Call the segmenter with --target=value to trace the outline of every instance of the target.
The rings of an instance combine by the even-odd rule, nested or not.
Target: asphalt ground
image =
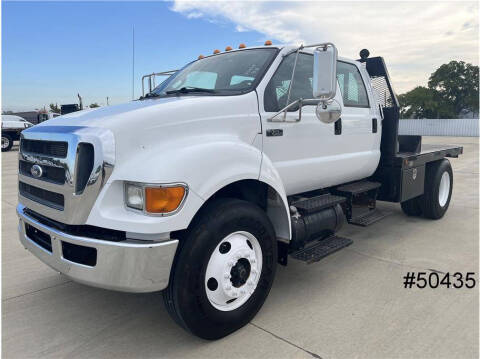
[[[24,249],[18,240],[15,208],[17,200],[17,148],[2,155],[2,353],[3,358],[49,357],[88,358],[132,358],[155,357],[184,358],[479,358],[479,286],[478,282],[479,252],[479,165],[478,138],[426,137],[424,143],[460,144],[464,146],[464,155],[451,161],[454,171],[454,188],[450,208],[443,219],[436,221],[404,216],[398,204],[379,203],[379,208],[393,211],[392,215],[366,228],[345,225],[339,235],[354,239],[353,245],[309,266],[292,259],[287,267],[279,266],[272,290],[262,309],[247,326],[226,338],[213,342],[201,340],[182,330],[169,317],[164,307],[160,293],[142,294],[126,294],[88,287],[74,282],[52,270]],[[477,286],[472,289],[439,287],[435,289],[404,288],[403,279],[407,272],[431,272],[476,272]]]

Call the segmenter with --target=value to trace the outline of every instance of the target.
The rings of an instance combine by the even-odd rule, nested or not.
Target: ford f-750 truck
[[[19,202],[18,207],[20,242],[31,252],[49,266],[78,282],[108,289],[131,292],[163,291],[166,307],[178,324],[200,337],[210,339],[223,337],[248,323],[262,306],[273,283],[277,263],[287,265],[288,258],[313,263],[351,244],[351,240],[336,235],[345,219],[350,224],[368,226],[387,215],[376,207],[376,201],[398,202],[407,215],[439,220],[448,210],[454,177],[447,157],[459,157],[462,147],[446,146],[428,147],[421,144],[421,136],[398,136],[399,107],[384,61],[381,57],[369,57],[368,50],[362,50],[359,60],[338,58],[336,47],[330,43],[301,46],[274,46],[269,43],[261,47],[230,49],[197,59],[174,73],[139,100],[119,105],[76,112],[47,121],[22,132],[19,156]]]

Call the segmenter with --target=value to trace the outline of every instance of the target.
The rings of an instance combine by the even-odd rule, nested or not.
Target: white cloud
[[[308,43],[324,41],[333,41],[337,46],[342,57],[357,58],[360,49],[368,48],[373,56],[379,55],[385,58],[398,93],[402,93],[418,85],[426,85],[429,76],[438,66],[451,60],[461,60],[477,64],[479,47],[478,42],[478,6],[477,2],[387,1],[368,2],[364,1],[274,2],[245,1],[241,2],[229,1],[222,2],[210,1],[176,1],[171,9],[188,17],[202,17],[208,20],[222,19],[231,22],[237,31],[254,30],[279,43]]]

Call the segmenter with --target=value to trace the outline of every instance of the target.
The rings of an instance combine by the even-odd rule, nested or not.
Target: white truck
[[[369,225],[387,215],[376,208],[376,200],[400,203],[406,215],[438,219],[448,210],[454,177],[447,157],[457,157],[464,149],[453,146],[423,147],[419,136],[398,136],[399,107],[382,57],[369,58],[365,49],[357,61],[337,57],[337,50],[331,42],[307,46],[263,46],[230,50],[199,58],[177,71],[141,99],[124,104],[68,114],[45,122],[23,132],[19,156],[19,231],[21,243],[43,262],[72,279],[85,284],[119,291],[136,292],[162,291],[166,307],[177,323],[197,336],[208,339],[221,338],[248,323],[262,306],[273,283],[277,263],[287,265],[288,258],[313,263],[351,244],[352,240],[335,235],[344,221],[361,226]]]
[[[18,141],[20,138],[20,133],[25,129],[33,126],[33,124],[27,121],[23,118],[19,116],[13,115],[2,115],[1,130],[1,148],[2,152],[10,151],[14,143],[14,141]]]

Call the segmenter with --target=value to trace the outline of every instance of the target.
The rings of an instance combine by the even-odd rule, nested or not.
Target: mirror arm
[[[290,81],[287,95],[287,99],[286,103],[288,104],[290,100],[291,90],[293,86],[294,77],[297,63],[300,50],[303,47],[301,46],[296,50],[296,54],[292,72],[291,81]],[[285,122],[286,120],[286,118],[287,112],[286,110],[283,117],[284,119]]]
[[[282,109],[269,118],[268,117],[267,122],[297,122],[301,119],[298,119],[294,121],[287,121],[285,117],[288,110],[289,109],[295,105],[300,104],[303,102],[303,99],[299,99],[295,101],[286,106]],[[279,120],[275,120],[276,117],[284,112],[285,116],[283,118]]]
[[[301,120],[302,114],[302,109],[304,105],[316,105],[321,101],[318,99],[305,99],[301,98],[297,100],[288,105],[279,111],[269,118],[268,117],[267,122],[298,122]],[[279,120],[275,120],[275,118],[279,115],[283,113],[285,113],[292,107],[293,107],[298,104],[299,106],[299,118],[295,120],[291,121],[288,121],[284,118],[283,118]]]

